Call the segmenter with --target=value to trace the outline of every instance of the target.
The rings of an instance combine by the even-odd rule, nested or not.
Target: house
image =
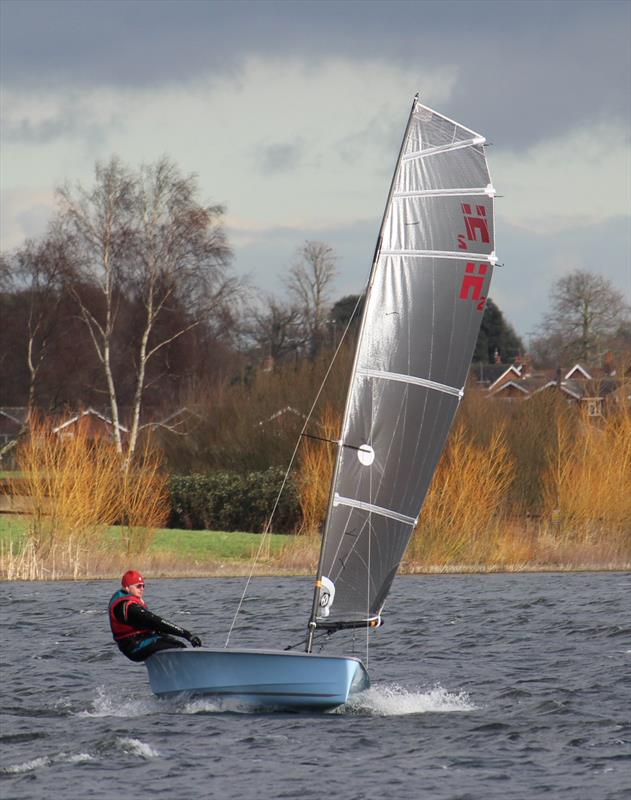
[[[157,417],[151,421],[143,423],[141,427],[153,430],[164,429],[180,434],[184,434],[191,433],[202,421],[201,415],[186,406],[182,406],[176,410],[169,413],[165,416],[160,417],[154,412],[150,415]]]
[[[73,437],[76,431],[80,429],[91,439],[109,438],[113,440],[115,427],[113,422],[109,418],[90,407],[82,411],[74,413],[71,417],[60,424],[53,427],[52,431],[62,437]],[[118,424],[118,429],[123,440],[128,434],[128,430],[125,426]]]
[[[282,427],[287,419],[291,419],[291,415],[302,419],[306,419],[305,415],[293,407],[290,406],[286,406],[278,410],[268,417],[258,422],[258,426],[261,427],[268,425],[270,423],[275,423]]]
[[[469,376],[470,380],[473,380],[477,386],[488,389],[492,385],[493,385],[508,371],[513,369],[513,365],[508,365],[499,363],[489,364],[476,363],[471,366]]]
[[[545,371],[533,372],[522,364],[506,366],[504,370],[487,389],[489,398],[510,401],[525,401],[542,392],[558,392],[567,402],[580,404],[587,411],[588,415],[596,417],[604,415],[608,405],[617,401],[618,394],[623,382],[605,368],[588,368],[577,362],[568,370]]]
[[[0,410],[0,448],[16,438],[25,427],[28,414],[28,409],[25,407],[2,407]]]

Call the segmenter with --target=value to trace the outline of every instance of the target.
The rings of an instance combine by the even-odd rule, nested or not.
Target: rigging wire
[[[276,511],[291,470],[302,438],[305,434],[306,429],[337,357],[344,342],[364,295],[363,291],[359,296],[327,369],[318,391],[309,411],[297,440],[270,515],[261,536],[261,541],[256,553],[239,602],[229,629],[224,647],[228,647],[232,632],[243,603],[257,563],[266,542],[266,538],[270,533],[272,520]]]

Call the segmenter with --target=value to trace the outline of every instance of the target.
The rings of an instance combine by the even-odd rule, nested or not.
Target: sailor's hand
[[[191,634],[188,630],[183,629],[183,636],[190,642],[193,647],[198,647],[202,646],[201,640],[198,636]]]

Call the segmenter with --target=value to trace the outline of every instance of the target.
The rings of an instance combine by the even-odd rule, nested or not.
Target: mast
[[[384,209],[377,239],[368,281],[351,374],[348,387],[342,425],[342,437],[349,410],[351,388],[356,371],[359,354],[359,345],[361,341],[366,319],[366,311],[380,253],[383,239],[383,231],[394,190],[397,175],[415,111],[419,101],[419,96],[417,92],[413,99]],[[330,516],[333,505],[336,480],[340,467],[341,460],[340,456],[341,450],[346,444],[341,440],[337,443],[338,449],[336,463],[332,479],[326,516],[314,589],[311,614],[308,624],[308,633],[305,651],[309,653],[312,651],[314,635],[317,627],[316,618],[321,587],[322,571],[328,525],[326,523]]]

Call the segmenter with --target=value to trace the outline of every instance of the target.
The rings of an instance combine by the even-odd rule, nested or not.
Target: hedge
[[[171,502],[171,527],[195,530],[211,530],[260,532],[264,530],[282,484],[284,472],[276,467],[262,472],[239,473],[222,471],[203,475],[173,475],[170,480]],[[296,531],[302,522],[296,487],[291,477],[287,480],[272,522],[271,531],[278,533],[288,533]]]

